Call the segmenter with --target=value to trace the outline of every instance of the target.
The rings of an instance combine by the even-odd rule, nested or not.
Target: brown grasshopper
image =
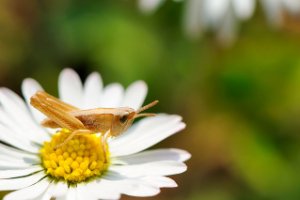
[[[140,113],[154,106],[158,103],[158,99],[148,104],[137,110],[128,107],[112,108],[98,108],[85,110],[81,110],[54,97],[47,93],[43,91],[38,91],[32,96],[30,100],[30,104],[41,112],[48,117],[41,122],[42,126],[50,128],[65,128],[71,131],[71,134],[66,138],[64,142],[55,147],[56,148],[60,147],[64,145],[74,137],[75,135],[101,133],[105,137],[114,136],[118,136],[129,128],[132,124],[134,120],[139,117],[150,116],[156,115],[152,113]]]

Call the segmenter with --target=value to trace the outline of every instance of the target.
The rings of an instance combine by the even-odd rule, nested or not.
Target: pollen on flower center
[[[40,151],[42,162],[44,168],[49,177],[59,180],[66,181],[70,184],[75,184],[84,181],[86,181],[94,177],[100,176],[108,167],[108,147],[106,143],[103,144],[102,139],[94,134],[82,135],[78,135],[68,142],[63,146],[56,149],[54,148],[60,144],[69,136],[70,132],[66,129],[62,129],[53,136],[50,142],[45,142],[43,146]]]

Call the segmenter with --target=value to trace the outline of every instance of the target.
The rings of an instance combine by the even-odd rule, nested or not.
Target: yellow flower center
[[[45,170],[49,177],[54,178],[55,180],[68,182],[68,184],[76,184],[80,182],[87,181],[92,178],[97,177],[104,173],[108,167],[109,160],[108,147],[106,142],[103,142],[101,137],[94,134],[80,135],[75,136],[68,142],[64,145],[56,149],[57,145],[62,144],[69,135],[70,131],[62,129],[53,136],[50,142],[45,142],[43,146],[40,150],[40,155],[42,160],[42,164]]]

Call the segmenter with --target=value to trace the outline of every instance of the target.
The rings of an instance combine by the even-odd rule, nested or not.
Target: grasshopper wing
[[[48,118],[43,121],[42,124],[43,125],[47,127],[54,128],[66,128],[70,130],[84,129],[85,127],[82,122],[73,116],[70,112],[75,111],[80,109],[61,101],[47,93],[42,91],[39,91],[33,95],[30,100],[31,105],[33,106],[47,116]]]

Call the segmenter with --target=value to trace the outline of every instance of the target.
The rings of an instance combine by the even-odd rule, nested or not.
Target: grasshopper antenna
[[[144,106],[137,110],[136,114],[137,112],[137,115],[133,118],[144,117],[151,116],[155,116],[155,114],[153,113],[140,113],[156,105],[156,103],[157,105],[159,101],[157,100],[154,101]]]
[[[145,117],[149,117],[157,115],[154,113],[140,113],[142,114],[138,114],[133,118]]]
[[[140,113],[156,105],[159,101],[157,100],[154,101],[144,106],[137,110],[137,113]]]

